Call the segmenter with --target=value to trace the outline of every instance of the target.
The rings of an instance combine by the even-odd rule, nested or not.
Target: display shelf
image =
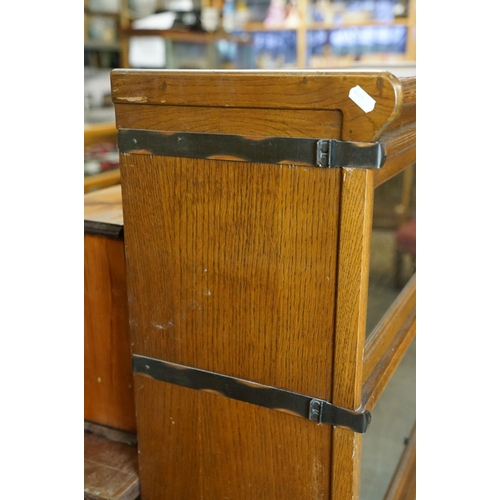
[[[241,46],[254,45],[252,55],[237,60],[232,49],[233,58],[215,57],[212,48],[203,56],[196,47],[192,49],[198,56],[208,58],[204,67],[212,69],[229,68],[237,69],[276,68],[281,63],[283,68],[320,68],[352,66],[356,62],[402,63],[416,60],[416,29],[415,0],[402,4],[398,15],[394,12],[383,17],[377,10],[377,2],[372,2],[372,12],[360,3],[357,11],[352,3],[340,10],[340,3],[331,2],[324,22],[319,20],[323,14],[317,14],[317,3],[304,0],[298,0],[296,4],[298,24],[291,26],[286,18],[281,24],[270,25],[265,19],[270,2],[258,4],[259,16],[253,12],[256,6],[247,2],[247,9],[251,13],[249,22],[241,23],[237,18],[237,4],[235,12],[235,23],[225,23],[226,10],[223,2],[201,2],[201,9],[212,8],[219,12],[220,17],[217,28],[212,32],[189,29],[170,29],[161,30],[151,29],[134,29],[132,25],[137,16],[131,11],[126,0],[121,0],[122,10],[118,13],[84,11],[87,16],[101,15],[116,19],[118,23],[116,40],[107,45],[86,41],[86,48],[103,51],[107,48],[120,52],[120,68],[140,67],[130,62],[130,47],[132,39],[143,37],[159,37],[165,40],[164,51],[167,55],[164,62],[165,68],[187,67],[191,63],[188,56],[186,63],[169,56],[175,49],[175,44],[204,44],[208,46],[221,42]],[[263,33],[282,33],[293,32],[295,39],[295,59],[291,64],[288,56],[263,57],[256,46],[255,37]],[[313,53],[311,33],[326,31],[332,38],[344,38],[375,39],[370,48],[358,50],[356,43],[348,48],[342,47],[334,40],[322,60],[310,57]],[[404,28],[404,34],[397,32],[397,37],[402,38],[403,49],[398,45],[396,50],[376,40],[391,38],[391,32],[372,34],[378,30],[397,28]],[[289,40],[276,41],[277,47],[287,51]],[[234,26],[230,31],[224,31],[223,26]],[[192,69],[202,69],[198,65]]]
[[[96,40],[86,40],[84,43],[84,50],[101,51],[120,51],[120,44],[117,42],[104,42]]]
[[[125,28],[120,31],[121,36],[127,38],[135,36],[140,37],[162,37],[174,41],[180,41],[196,43],[212,43],[216,41],[225,40],[232,42],[247,44],[249,41],[249,37],[244,35],[239,36],[228,34],[224,32],[213,32],[215,33],[185,30],[167,30],[145,29],[141,29]]]
[[[416,335],[416,277],[380,311],[382,318],[367,333],[375,190],[414,164],[416,147],[416,78],[397,78],[387,72],[249,71],[114,71],[111,75],[117,126],[121,137],[120,158],[127,253],[126,277],[136,402],[141,491],[144,498],[190,498],[287,499],[320,498],[340,500],[360,499],[362,446],[367,435],[341,423],[318,425],[308,405],[292,410],[285,403],[253,398],[261,390],[308,396],[354,412],[357,416],[375,410],[372,426],[379,422],[391,430],[393,420],[378,413],[392,381],[401,381],[398,370]],[[353,168],[342,162],[343,168],[314,168],[314,150],[308,161],[293,155],[301,142],[321,138],[349,143],[378,143],[386,153],[382,168]],[[280,157],[262,157],[254,138],[276,144],[279,136],[291,145]],[[403,457],[390,488],[411,485],[413,462]],[[369,113],[346,95],[358,86],[378,104]],[[197,146],[188,151],[181,145],[189,141]],[[386,482],[397,466],[396,454]]]

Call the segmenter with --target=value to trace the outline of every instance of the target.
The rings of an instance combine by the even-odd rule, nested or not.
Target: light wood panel
[[[329,399],[331,392],[333,306],[338,223],[339,171],[304,167],[241,164],[236,167],[230,162],[164,158],[141,155],[122,155],[124,206],[129,271],[131,330],[135,353],[190,366]]]
[[[145,500],[212,499],[292,499],[299,498],[330,499],[329,482],[331,427],[318,425],[304,419],[204,392],[159,382],[143,375],[136,375],[137,403],[139,410],[139,432],[141,495]]]
[[[342,196],[340,202],[340,227],[338,267],[338,295],[336,305],[337,314],[335,328],[333,404],[354,410],[361,408],[362,372],[362,361],[365,341],[366,319],[366,308],[368,292],[369,262],[373,205],[373,172],[368,170],[348,169],[343,171]],[[336,498],[355,499],[359,490],[361,455],[361,435],[336,426],[333,436],[333,460],[332,481]]]

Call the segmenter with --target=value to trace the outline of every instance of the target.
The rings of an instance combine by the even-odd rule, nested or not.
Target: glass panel
[[[372,413],[372,420],[366,434],[363,437],[361,465],[361,479],[360,500],[383,500],[404,449],[405,445],[405,440],[409,438],[416,418],[416,342],[414,340],[385,389]]]
[[[366,333],[369,335],[415,271],[416,267],[416,212],[415,189],[415,166],[411,166],[375,189],[374,198],[374,207],[371,250]]]

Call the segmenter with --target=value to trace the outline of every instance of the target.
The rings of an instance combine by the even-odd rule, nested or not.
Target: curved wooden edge
[[[413,428],[396,470],[393,476],[388,489],[383,500],[416,500],[416,423]]]
[[[416,124],[414,122],[396,130],[389,132],[382,137],[381,142],[383,144],[387,157],[385,162],[381,169],[374,171],[374,186],[376,187],[387,181],[402,171],[409,166],[415,164],[416,160]]]
[[[407,319],[412,313],[416,306],[416,275],[414,274],[381,319],[375,328],[370,334],[368,340],[365,345],[363,364],[363,383],[365,384],[377,365],[380,361],[397,334]]]
[[[84,178],[84,193],[99,189],[116,185],[121,182],[120,171],[119,169],[115,169],[90,176]]]
[[[358,169],[342,169],[342,176],[339,244],[337,257],[338,261],[337,290],[335,318],[335,329],[332,401],[339,406],[357,410],[362,402],[362,374],[366,324],[366,304],[368,293],[371,237],[371,228],[373,217],[373,171]],[[332,498],[357,498],[360,483],[361,465],[362,435],[339,427],[334,427],[332,439],[332,465],[331,484]]]
[[[111,85],[112,99],[115,104],[212,107],[311,110],[340,110],[344,117],[342,133],[342,140],[369,141],[378,140],[390,124],[398,117],[405,102],[404,90],[400,82],[393,74],[386,71],[354,71],[332,70],[321,71],[301,70],[267,71],[257,70],[163,70],[115,69],[111,71]],[[352,96],[352,90],[359,87],[358,91],[374,101],[373,109],[364,109]]]

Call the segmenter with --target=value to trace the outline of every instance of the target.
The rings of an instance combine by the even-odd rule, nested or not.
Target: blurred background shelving
[[[114,124],[114,109],[111,101],[110,72],[113,68],[174,69],[331,69],[361,68],[388,69],[398,76],[415,75],[416,45],[416,0],[84,0],[84,117],[86,130],[103,123]],[[87,153],[86,176],[101,172],[96,164],[95,149]],[[108,170],[110,165],[107,160],[102,163]]]
[[[294,68],[331,68],[365,64],[393,64],[414,62],[416,58],[416,23],[415,0],[140,0],[85,0],[85,65],[98,68],[133,67],[202,69],[209,68],[255,69]]]

